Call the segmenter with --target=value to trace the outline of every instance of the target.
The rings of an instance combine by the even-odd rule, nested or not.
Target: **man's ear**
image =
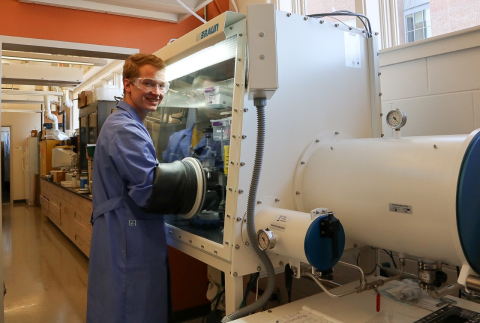
[[[123,82],[124,87],[125,91],[126,92],[130,93],[131,92],[131,88],[132,84],[130,80],[128,79],[124,79]]]

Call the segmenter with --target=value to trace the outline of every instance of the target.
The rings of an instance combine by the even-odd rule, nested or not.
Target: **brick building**
[[[430,3],[430,8],[432,23],[432,36],[435,36],[480,25],[480,0],[432,0]]]
[[[480,0],[397,0],[399,32],[399,44],[403,44],[406,42],[411,42],[460,30],[469,28],[480,25]],[[337,10],[346,10],[355,11],[355,0],[305,0],[307,14],[322,13],[331,12]],[[350,17],[338,17],[338,19],[349,25],[355,25],[355,20]],[[327,18],[325,19],[335,21],[335,19]]]
[[[480,0],[397,0],[399,24],[400,44],[440,35],[480,25]]]

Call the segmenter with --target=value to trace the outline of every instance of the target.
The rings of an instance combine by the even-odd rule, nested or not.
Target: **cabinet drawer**
[[[76,207],[67,201],[65,200],[63,200],[62,205],[62,215],[72,219],[72,221],[75,217],[75,215]]]
[[[73,197],[72,204],[74,204],[79,210],[84,211],[83,209],[83,205],[85,202],[89,202],[87,200],[77,195],[74,195]]]
[[[75,212],[75,219],[84,227],[91,232],[92,230],[92,226],[90,222],[91,218],[91,213],[88,213],[88,214],[77,209]]]
[[[87,230],[84,226],[77,221],[74,221],[75,229],[75,243],[80,250],[88,257],[89,256],[91,240],[91,232]]]
[[[82,211],[86,213],[90,217],[93,211],[93,203],[90,201],[83,199],[82,207]]]
[[[80,211],[85,213],[91,215],[91,214],[93,210],[93,205],[92,201],[79,196],[75,196],[76,201],[75,202],[78,207]]]
[[[51,193],[49,188],[50,184],[47,182],[43,180],[41,180],[41,195],[48,199],[50,197]]]
[[[45,197],[42,195],[40,195],[40,203],[42,211],[42,212],[47,213],[49,208],[49,200]]]
[[[76,197],[75,193],[65,190],[64,191],[64,198],[65,200],[73,205],[75,204],[74,201],[74,200]]]
[[[57,192],[57,196],[63,199],[65,199],[65,194],[67,191],[65,189],[61,188],[59,188]]]
[[[53,201],[49,201],[49,209],[48,216],[57,227],[60,227],[61,214],[61,210],[59,206],[58,206],[54,203],[51,202]]]
[[[75,235],[75,245],[88,257],[89,257],[90,249],[90,243],[86,242],[84,239],[77,235]]]
[[[75,228],[75,234],[81,238],[89,244],[90,245],[92,232],[90,231],[77,221],[74,222]]]
[[[75,218],[74,213],[75,215],[75,209],[73,205],[65,201],[62,202],[61,213],[61,229],[68,238],[73,241],[75,237],[75,230],[74,226]]]

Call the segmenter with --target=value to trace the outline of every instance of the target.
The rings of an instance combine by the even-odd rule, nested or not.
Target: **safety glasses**
[[[137,78],[129,81],[136,86],[138,88],[149,92],[154,91],[154,89],[158,88],[158,92],[164,94],[168,91],[169,87],[169,83],[162,79],[148,78]]]

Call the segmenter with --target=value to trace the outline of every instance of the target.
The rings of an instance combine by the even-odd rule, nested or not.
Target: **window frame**
[[[429,38],[431,37],[431,31],[429,37],[428,32],[428,28],[431,28],[431,21],[426,21],[427,15],[427,11],[430,11],[430,5],[431,4],[427,3],[405,10],[403,14],[404,15],[405,31],[404,29],[405,37],[405,44]],[[415,15],[421,12],[422,16],[421,20],[422,28],[416,28],[416,22]],[[413,30],[408,30],[407,17],[412,16],[413,20]],[[417,40],[416,31],[422,29],[423,38]],[[409,32],[413,32],[413,41],[407,41],[408,37],[407,36]]]

